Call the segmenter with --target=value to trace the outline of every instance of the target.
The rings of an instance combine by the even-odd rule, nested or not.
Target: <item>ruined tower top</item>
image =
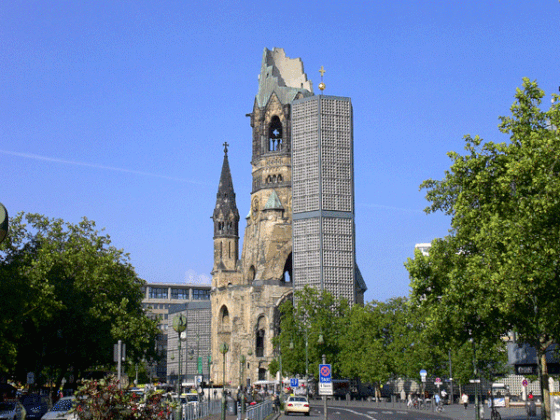
[[[292,59],[286,56],[284,49],[280,48],[275,48],[271,50],[264,48],[261,70],[259,77],[259,90],[256,98],[258,106],[262,108],[266,105],[272,93],[275,92],[282,104],[290,104],[300,91],[304,97],[313,95],[312,83],[304,72],[302,59],[298,58]]]

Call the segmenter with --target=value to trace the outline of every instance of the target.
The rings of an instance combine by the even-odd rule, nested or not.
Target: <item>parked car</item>
[[[286,401],[284,405],[284,412],[286,416],[292,413],[302,413],[306,416],[310,416],[310,406],[307,398],[303,396],[290,396]]]
[[[41,420],[73,420],[77,419],[77,415],[74,409],[76,401],[75,397],[63,397],[41,418]]]
[[[21,404],[25,407],[26,413],[26,418],[31,420],[35,419],[37,420],[41,419],[44,414],[48,411],[48,399],[46,395],[31,394],[29,395],[24,395],[21,399]]]
[[[0,419],[15,420],[25,420],[25,409],[21,403],[16,400],[8,401],[0,402]]]

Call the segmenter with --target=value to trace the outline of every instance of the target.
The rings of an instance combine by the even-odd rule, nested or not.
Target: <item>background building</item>
[[[174,305],[183,304],[187,302],[195,302],[204,301],[209,302],[210,298],[210,285],[206,284],[166,283],[147,283],[142,289],[144,294],[143,303],[143,307],[148,316],[158,320],[160,332],[157,338],[157,349],[162,358],[158,364],[154,367],[153,376],[159,378],[162,382],[166,381],[167,375],[167,368],[168,326],[169,311]]]
[[[193,301],[180,304],[174,305],[169,309],[167,343],[167,383],[174,383],[178,380],[179,368],[179,357],[178,334],[172,327],[173,318],[180,314],[185,315],[187,320],[187,327],[183,335],[181,346],[181,371],[182,383],[187,385],[196,386],[195,375],[202,375],[202,380],[205,382],[209,381],[209,374],[211,366],[209,358],[211,355],[210,347],[211,315],[211,304],[209,300],[203,301]]]

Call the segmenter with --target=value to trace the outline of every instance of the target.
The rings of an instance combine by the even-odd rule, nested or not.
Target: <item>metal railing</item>
[[[182,420],[193,420],[202,419],[211,415],[220,414],[221,412],[221,400],[215,400],[213,401],[207,401],[196,404],[183,404],[182,415]],[[173,420],[179,420],[177,417]]]
[[[238,411],[237,420],[263,420],[271,414],[274,410],[274,406],[272,401],[267,401],[260,403],[253,406],[248,406],[246,409],[245,418],[241,419],[241,413],[238,407]]]
[[[194,420],[203,419],[212,415],[221,414],[221,403],[220,399],[215,401],[208,401],[197,404],[183,404],[182,416],[182,420]],[[247,406],[244,419],[241,418],[241,411],[239,405],[237,408],[237,420],[263,420],[274,411],[274,406],[272,401],[266,401],[252,406]],[[174,420],[179,420],[178,417],[174,417]]]

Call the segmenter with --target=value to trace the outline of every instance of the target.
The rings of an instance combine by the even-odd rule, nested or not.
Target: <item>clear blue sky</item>
[[[326,94],[352,97],[354,112],[355,190],[358,263],[369,289],[365,300],[381,300],[409,294],[409,277],[402,264],[413,254],[413,245],[446,235],[450,220],[440,215],[425,215],[422,210],[428,205],[418,187],[426,178],[441,178],[449,165],[448,150],[463,151],[462,135],[473,134],[495,142],[507,139],[497,130],[498,116],[507,114],[523,77],[535,78],[548,95],[559,90],[560,3],[555,0],[444,1],[438,0],[345,2],[257,1],[4,1],[0,4],[0,167],[3,178],[0,199],[12,216],[20,211],[34,212],[76,223],[85,215],[110,235],[115,246],[128,252],[139,275],[150,282],[205,281],[212,268],[212,215],[222,161],[224,140],[230,144],[230,161],[243,233],[250,202],[251,172],[251,128],[245,114],[252,111],[263,48],[283,47],[290,58],[302,57],[305,70],[317,89],[320,66],[325,66]],[[547,109],[550,103],[548,96],[542,104]]]

